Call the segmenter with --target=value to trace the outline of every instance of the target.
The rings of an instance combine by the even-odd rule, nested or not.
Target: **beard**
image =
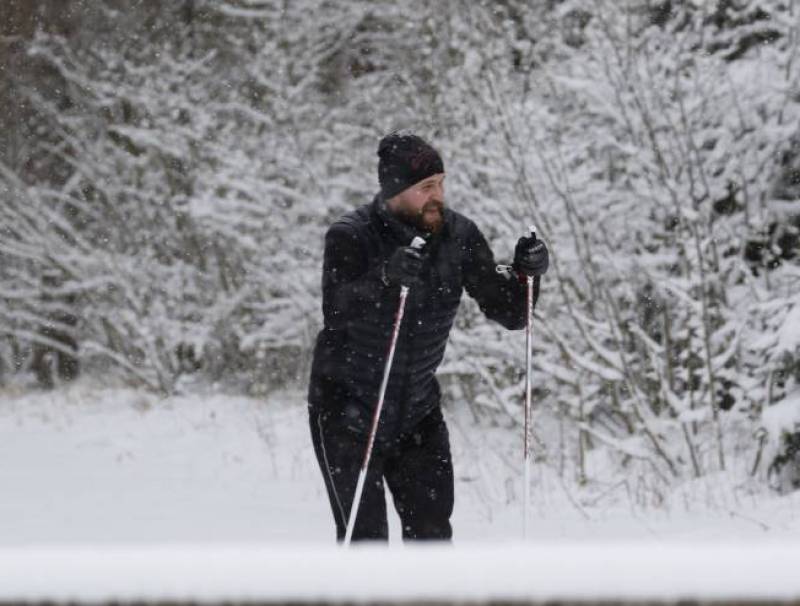
[[[428,232],[434,234],[440,230],[444,221],[444,205],[443,201],[433,200],[428,202],[419,211],[401,210],[399,214],[401,219],[407,223],[424,232]]]

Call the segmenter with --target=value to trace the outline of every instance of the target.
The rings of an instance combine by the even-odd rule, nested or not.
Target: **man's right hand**
[[[418,282],[423,260],[423,255],[419,250],[410,246],[398,248],[389,259],[386,266],[386,278],[390,284],[394,285],[399,284],[403,286],[412,286]]]

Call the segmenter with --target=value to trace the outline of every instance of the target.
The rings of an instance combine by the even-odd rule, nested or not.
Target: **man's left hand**
[[[543,241],[533,236],[527,236],[519,239],[515,248],[515,253],[513,267],[517,272],[527,276],[540,276],[547,272],[549,265],[549,252]]]

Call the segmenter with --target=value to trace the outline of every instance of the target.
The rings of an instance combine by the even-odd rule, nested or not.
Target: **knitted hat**
[[[379,143],[378,152],[379,159],[378,172],[381,191],[385,199],[389,199],[407,188],[432,175],[444,172],[443,163],[439,153],[423,139],[413,134],[403,135],[392,133],[383,138]]]

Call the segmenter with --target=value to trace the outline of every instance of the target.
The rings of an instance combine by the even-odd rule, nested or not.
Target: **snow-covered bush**
[[[797,71],[791,65],[798,48],[797,24],[784,4],[765,2],[745,10],[720,5],[716,12],[683,3],[655,19],[648,3],[564,2],[537,24],[509,17],[513,33],[522,29],[533,43],[515,54],[519,61],[503,63],[492,43],[474,44],[465,32],[492,32],[488,39],[507,49],[511,45],[489,26],[491,18],[477,10],[464,17],[458,30],[465,60],[447,97],[469,136],[482,143],[469,146],[476,158],[459,175],[461,188],[472,214],[488,217],[490,236],[509,240],[532,218],[554,251],[554,262],[540,306],[535,345],[540,409],[569,416],[576,439],[567,442],[583,479],[587,447],[616,451],[618,465],[638,462],[665,480],[727,468],[731,457],[756,456],[756,448],[741,441],[758,426],[761,410],[798,390],[786,369],[786,352],[797,341],[791,311],[796,308],[798,254],[779,240],[779,233],[793,233],[799,202],[779,197],[777,184],[787,180],[793,132],[799,116]],[[475,365],[493,370],[480,377],[479,402],[520,419],[522,350],[496,346],[492,327],[471,328],[474,313],[467,313],[453,342],[458,353],[449,370],[476,377]],[[755,257],[750,252],[760,239],[766,253]]]

